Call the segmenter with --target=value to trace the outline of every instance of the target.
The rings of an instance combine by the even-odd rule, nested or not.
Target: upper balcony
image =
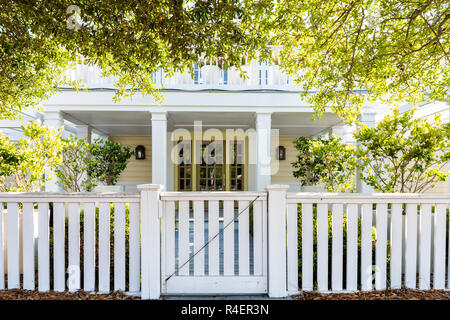
[[[169,90],[201,91],[206,90],[241,91],[263,90],[274,91],[299,91],[300,89],[288,75],[281,71],[279,66],[253,60],[242,67],[247,76],[245,80],[235,68],[223,69],[218,62],[202,64],[202,66],[194,65],[194,77],[187,73],[176,73],[170,77],[161,70],[151,74],[158,89]],[[114,89],[115,77],[101,77],[102,71],[96,67],[84,65],[80,65],[74,70],[69,71],[71,79],[78,80],[82,80],[82,84],[89,89]]]

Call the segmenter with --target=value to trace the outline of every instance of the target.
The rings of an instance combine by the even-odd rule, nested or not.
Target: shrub
[[[414,119],[414,110],[400,114],[398,108],[396,108],[373,128],[362,124],[354,134],[356,140],[359,144],[357,153],[360,170],[364,171],[360,175],[361,179],[376,190],[382,192],[399,192],[422,193],[431,188],[439,181],[446,181],[450,174],[445,168],[450,159],[450,122],[442,122],[439,114],[435,116],[434,121],[422,118]]]
[[[28,124],[21,127],[24,137],[14,142],[7,137],[0,133],[0,192],[33,192],[40,191],[45,182],[52,179],[52,173],[47,171],[46,168],[50,167],[54,168],[61,164],[61,156],[62,144],[61,139],[62,131],[53,129],[46,126],[42,126],[40,121],[30,121]]]
[[[134,153],[127,147],[119,143],[109,140],[97,139],[89,146],[90,160],[87,166],[87,173],[89,177],[94,184],[97,182],[101,182],[107,185],[115,185],[120,175],[127,165],[129,160]]]
[[[355,151],[352,145],[343,144],[341,138],[332,135],[327,138],[320,137],[315,140],[309,138],[301,137],[297,138],[293,143],[298,151],[297,161],[292,163],[293,167],[298,169],[292,173],[300,182],[301,185],[314,185],[321,182],[331,192],[341,192],[350,191],[355,188],[354,180],[355,176],[356,164]]]
[[[70,137],[62,140],[64,146],[62,150],[62,157],[63,157],[61,166],[56,170],[56,174],[59,179],[59,182],[65,191],[70,192],[77,192],[86,191],[92,188],[92,185],[86,174],[87,167],[90,158],[89,153],[89,145],[86,140],[70,135]]]
[[[112,289],[113,287],[114,261],[114,204],[110,204],[110,242],[109,246],[110,250],[110,264],[111,286]],[[83,279],[84,263],[84,210],[80,210],[80,276],[82,284]],[[126,204],[125,209],[125,260],[127,264],[129,260],[129,204]],[[95,271],[98,275],[98,247],[99,225],[99,207],[95,207],[95,240],[95,251],[96,255],[95,260]],[[68,266],[68,232],[69,228],[68,221],[68,217],[65,220],[65,265]],[[54,243],[52,223],[50,227],[50,257],[53,257],[53,245]],[[126,277],[128,277],[129,269],[126,267]]]
[[[301,258],[302,250],[302,208],[299,204],[297,213],[298,215],[298,256],[299,266],[298,273],[299,283],[301,286],[302,276],[302,256]],[[313,267],[314,274],[313,276],[314,282],[316,285],[317,277],[316,273],[317,271],[317,207],[313,205]],[[328,261],[329,287],[331,287],[331,273],[332,263],[331,265],[332,257],[332,213],[330,210],[328,213]],[[343,218],[343,278],[344,286],[345,288],[346,274],[347,241],[347,216],[344,211]],[[360,263],[361,239],[361,219],[358,217],[358,263]],[[372,226],[372,258],[374,262],[375,260],[376,228]],[[387,260],[390,261],[390,242],[387,240]],[[358,284],[360,280],[360,272],[358,272]]]

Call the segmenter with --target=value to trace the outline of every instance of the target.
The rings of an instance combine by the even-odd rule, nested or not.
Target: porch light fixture
[[[286,160],[286,150],[284,146],[278,146],[277,155],[277,160]]]
[[[145,147],[141,145],[138,145],[135,149],[135,156],[136,160],[144,160],[145,158]]]

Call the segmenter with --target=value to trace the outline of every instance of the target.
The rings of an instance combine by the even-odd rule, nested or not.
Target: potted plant
[[[116,185],[120,175],[125,169],[131,157],[134,153],[127,147],[119,143],[110,140],[96,139],[89,147],[90,158],[87,167],[87,174],[91,182],[90,190],[91,189],[96,192],[122,192],[124,187]]]

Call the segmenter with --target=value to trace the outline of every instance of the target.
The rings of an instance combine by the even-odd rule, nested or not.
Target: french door
[[[201,141],[193,148],[201,150],[201,159],[198,159],[196,164],[191,161],[194,151],[186,143],[180,150],[179,155],[182,160],[176,167],[177,175],[176,187],[178,191],[245,191],[245,171],[245,150],[243,141],[228,141],[229,145],[227,149],[224,141]],[[211,143],[215,144],[214,148],[211,147]],[[230,153],[229,159],[227,153]],[[226,158],[229,160],[227,164]]]

